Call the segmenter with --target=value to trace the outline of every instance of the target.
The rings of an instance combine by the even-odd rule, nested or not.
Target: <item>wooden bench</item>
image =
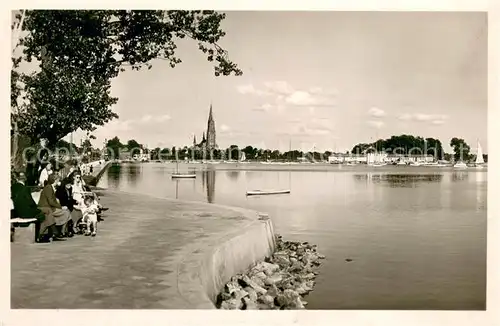
[[[36,225],[37,219],[35,218],[25,218],[15,217],[10,219],[11,229],[11,242],[36,243],[37,233]],[[36,203],[37,202],[41,192],[34,192],[32,195]],[[11,199],[11,212],[14,207],[12,200]]]
[[[19,218],[17,217],[10,220],[11,226],[11,242],[36,243],[36,226],[37,218]]]

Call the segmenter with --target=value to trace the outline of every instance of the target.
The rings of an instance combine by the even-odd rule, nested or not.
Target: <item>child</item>
[[[98,220],[97,216],[97,212],[99,209],[95,203],[94,199],[91,197],[85,197],[84,201],[83,218],[84,222],[86,222],[87,228],[85,236],[93,235],[91,236],[96,236],[97,224]],[[91,225],[92,227],[92,233],[91,230]]]

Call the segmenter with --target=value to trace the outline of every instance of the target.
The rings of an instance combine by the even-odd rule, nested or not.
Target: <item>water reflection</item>
[[[355,181],[360,182],[366,183],[368,184],[370,180],[371,182],[372,174],[370,173],[367,173],[363,174],[354,174],[353,177]]]
[[[175,186],[175,199],[179,199],[179,181],[177,178],[175,181],[176,185]]]
[[[141,171],[141,166],[136,164],[129,164],[127,167],[127,176],[129,183],[133,186],[135,186],[136,185],[140,175]]]
[[[409,174],[405,175],[401,174],[381,174],[377,175],[374,175],[372,179],[373,182],[379,184],[386,184],[391,187],[398,188],[398,187],[407,188],[413,188],[425,183],[441,182],[443,176],[440,174]]]
[[[227,174],[230,179],[234,181],[238,180],[240,172],[241,171],[228,171]]]
[[[111,164],[107,171],[107,181],[108,185],[107,186],[111,188],[119,188],[120,183],[121,169],[121,165],[117,164]]]
[[[212,170],[207,170],[202,172],[202,186],[205,190],[206,187],[207,196],[207,200],[209,203],[213,203],[214,201],[215,187],[215,177],[216,171],[211,169]]]
[[[455,182],[463,181],[467,180],[468,176],[468,173],[463,171],[454,171],[452,175],[452,181]]]
[[[364,183],[368,184],[372,183],[377,184],[386,185],[397,188],[399,187],[408,188],[413,188],[425,183],[441,182],[443,178],[443,174],[381,174],[368,173],[364,174],[354,174],[353,177],[355,181]]]
[[[487,178],[487,174],[485,173],[477,173],[476,176],[476,210],[481,210],[486,209],[487,193],[487,182],[486,184]]]

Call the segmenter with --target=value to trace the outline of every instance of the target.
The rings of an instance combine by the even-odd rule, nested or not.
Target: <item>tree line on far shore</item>
[[[471,161],[475,159],[475,155],[470,153],[470,146],[462,139],[453,137],[449,143],[454,153],[445,153],[441,141],[434,138],[425,138],[408,135],[392,136],[387,139],[380,139],[372,143],[364,143],[356,144],[350,152],[336,153],[329,151],[325,152],[293,150],[282,152],[276,149],[266,149],[254,147],[250,145],[243,147],[232,145],[225,149],[216,149],[209,153],[200,148],[191,146],[164,148],[157,147],[152,150],[134,140],[130,140],[126,143],[122,143],[117,136],[106,142],[108,152],[114,158],[120,158],[120,152],[127,151],[126,155],[130,157],[142,151],[149,154],[152,160],[192,160],[209,159],[222,160],[239,160],[244,152],[245,160],[295,161],[305,157],[317,161],[327,160],[330,155],[360,155],[368,153],[381,152],[396,155],[431,155],[437,160],[444,159],[448,161],[455,160]],[[483,154],[484,160],[487,161],[487,154]]]

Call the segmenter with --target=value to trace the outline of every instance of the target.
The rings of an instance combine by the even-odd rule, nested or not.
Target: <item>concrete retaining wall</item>
[[[212,302],[215,302],[218,294],[225,284],[230,281],[231,277],[244,272],[253,264],[263,260],[266,256],[270,256],[273,252],[275,247],[273,226],[271,220],[267,219],[268,220],[255,222],[240,234],[225,240],[208,255],[202,265],[201,281],[207,295]]]
[[[225,284],[229,282],[232,276],[246,271],[254,264],[271,255],[275,249],[275,237],[272,221],[267,218],[261,220],[256,212],[252,212],[253,221],[245,225],[215,242],[207,243],[205,247],[197,249],[179,266],[178,289],[180,294],[191,309],[215,309],[215,303],[217,295]]]

